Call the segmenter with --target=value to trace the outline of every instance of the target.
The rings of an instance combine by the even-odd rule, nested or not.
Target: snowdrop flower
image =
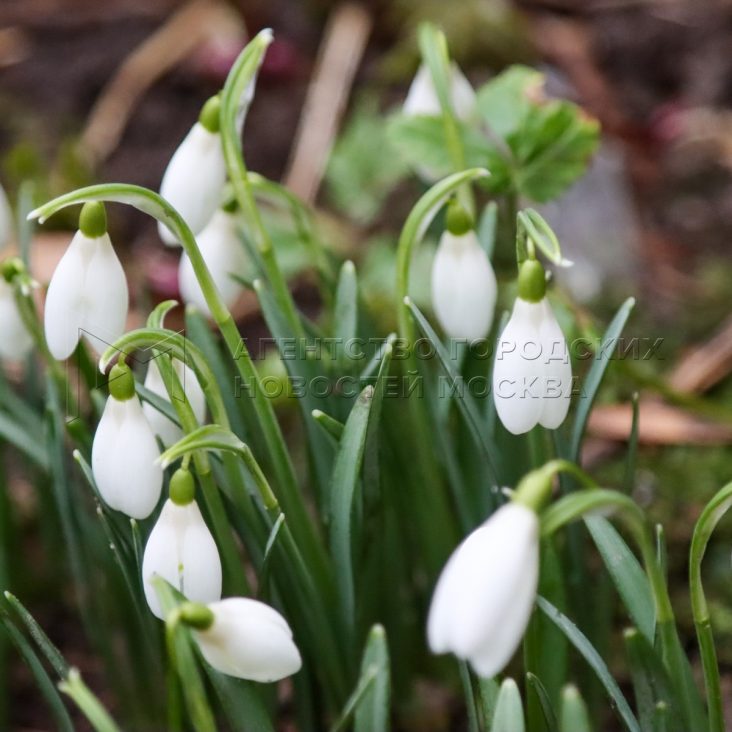
[[[0,276],[0,359],[11,361],[22,361],[30,351],[33,345],[33,340],[22,319],[16,300],[14,286],[6,278],[12,279],[18,271],[14,260],[8,260],[3,264],[4,276]]]
[[[422,64],[413,80],[402,108],[403,114],[408,116],[427,115],[438,115],[442,112],[439,101],[429,69],[426,65]],[[451,65],[450,80],[451,103],[456,117],[463,120],[468,119],[474,110],[476,102],[476,95],[470,83],[456,64]]]
[[[199,424],[205,422],[206,410],[206,401],[205,396],[193,370],[177,359],[173,359],[173,367]],[[170,446],[182,438],[183,433],[179,426],[149,403],[144,403],[143,411],[151,427],[154,434],[158,435],[165,446]],[[149,363],[144,385],[149,390],[169,402],[169,395],[158,366],[157,359],[153,359]]]
[[[55,270],[49,285],[45,305],[45,334],[49,349],[55,359],[64,360],[72,354],[82,334],[96,350],[100,350],[123,335],[128,309],[128,290],[124,272],[106,230],[106,216],[103,204],[98,202],[87,202],[82,209],[79,221],[79,229]]]
[[[453,652],[460,659],[469,661],[478,675],[486,678],[494,676],[504,668],[518,647],[529,620],[537,592],[539,564],[539,522],[535,510],[513,500],[501,507],[481,526],[470,534],[456,549],[445,566],[436,586],[429,613],[427,633],[430,649],[435,653]]]
[[[243,275],[247,265],[247,257],[237,230],[238,222],[237,216],[231,212],[219,208],[213,215],[209,223],[197,237],[197,242],[202,256],[225,304],[230,307],[243,291],[243,286],[230,275],[234,274]],[[190,259],[184,251],[181,258],[179,269],[179,286],[182,298],[186,303],[195,305],[200,311],[210,316],[210,311],[193,269]]]
[[[260,682],[274,682],[296,673],[301,667],[301,657],[292,637],[292,632],[286,620],[273,608],[259,601],[246,598],[230,598],[211,603],[205,607],[192,605],[182,607],[182,618],[196,629],[193,634],[203,656],[211,666],[222,673],[244,679]]]
[[[161,493],[163,481],[163,470],[157,462],[159,452],[155,437],[145,416],[139,399],[135,393],[134,378],[129,367],[123,363],[118,363],[111,369],[109,385],[110,394],[94,437],[92,452],[92,470],[100,495],[110,507],[136,519],[143,519],[150,515],[157,504]]]
[[[197,121],[174,153],[163,176],[159,194],[175,208],[188,225],[194,235],[200,233],[206,226],[221,203],[226,177],[226,169],[219,129],[219,117],[220,101],[218,97],[212,97],[204,106]],[[159,235],[166,244],[175,246],[179,243],[174,235],[160,222],[158,226]]]
[[[572,387],[572,370],[566,341],[545,295],[545,278],[542,266],[535,260],[527,260],[521,266],[519,277],[519,291],[511,317],[499,339],[493,374],[493,392],[498,415],[507,430],[515,434],[521,434],[529,431],[538,424],[553,430],[564,421],[568,411]]]
[[[493,320],[497,290],[496,278],[491,264],[472,227],[472,219],[459,204],[451,203],[447,215],[447,229],[442,235],[433,264],[431,280],[432,302],[436,317],[446,334],[451,337],[472,341],[485,338],[489,331]]]
[[[149,537],[145,548],[142,565],[142,574],[145,595],[151,611],[160,619],[165,619],[154,586],[151,581],[154,576],[159,575],[192,601],[206,603],[220,600],[222,588],[222,566],[215,542],[194,499],[195,487],[193,477],[187,469],[178,469],[171,479],[170,494]]]

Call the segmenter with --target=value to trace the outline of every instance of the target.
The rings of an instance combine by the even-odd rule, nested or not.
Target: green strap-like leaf
[[[574,623],[543,597],[537,597],[537,606],[566,636],[570,642],[593,670],[605,689],[615,709],[629,732],[642,732],[638,722],[620,688],[603,660],[587,638],[577,627]]]
[[[354,732],[387,732],[390,728],[389,720],[390,714],[390,661],[386,634],[384,628],[380,625],[374,625],[371,630],[368,637],[361,665],[361,673],[362,677],[375,669],[374,679],[356,706],[355,713]]]
[[[513,679],[507,678],[502,683],[498,697],[490,732],[525,732],[525,724],[524,713],[520,693],[518,687]]]

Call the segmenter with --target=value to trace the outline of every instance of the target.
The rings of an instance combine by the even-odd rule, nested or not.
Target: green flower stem
[[[724,732],[725,726],[720,677],[709,612],[701,576],[701,567],[708,542],[719,521],[732,506],[732,482],[721,489],[707,505],[698,520],[694,530],[690,552],[689,578],[692,612],[700,649],[707,699],[710,732]]]
[[[452,105],[451,80],[452,72],[447,43],[444,33],[431,24],[426,23],[419,27],[418,37],[423,63],[427,66],[440,105],[445,141],[453,171],[457,172],[466,169],[466,158],[458,122]],[[458,197],[465,208],[471,215],[475,215],[475,204],[470,187],[465,185],[458,188]]]
[[[296,336],[304,339],[305,333],[286,282],[277,262],[273,245],[257,207],[243,155],[241,136],[238,122],[242,117],[248,91],[255,78],[265,52],[272,40],[272,31],[264,30],[251,41],[240,55],[229,73],[222,93],[220,115],[221,140],[228,174],[236,199],[253,236],[275,298]]]
[[[252,405],[263,435],[268,455],[268,462],[275,474],[277,489],[280,493],[279,499],[289,519],[291,527],[308,563],[315,573],[321,587],[328,589],[332,582],[332,575],[322,539],[308,514],[289,454],[270,399],[266,395],[251,357],[242,340],[230,312],[222,300],[191,231],[178,212],[156,193],[138,186],[127,184],[105,184],[84,188],[61,196],[31,212],[29,218],[38,218],[42,221],[64,207],[92,200],[101,200],[129,204],[154,217],[172,231],[188,256],[210,311],[234,360],[240,376],[245,384],[251,384],[255,387]],[[198,373],[202,388],[206,391],[208,386]]]
[[[79,671],[75,668],[71,668],[67,676],[59,685],[59,689],[73,699],[97,732],[122,732],[97,697],[92,693],[83,681]]]
[[[220,493],[212,474],[208,457],[205,452],[196,450],[193,454],[193,460],[203,495],[210,514],[215,536],[221,550],[225,573],[232,583],[232,591],[236,594],[250,594],[251,590],[234,540]],[[183,432],[189,434],[199,427],[196,417],[170,358],[156,350],[156,363],[169,396],[169,400],[177,413]]]
[[[423,538],[426,563],[431,572],[438,572],[454,541],[457,528],[446,520],[447,528],[438,534],[435,530],[434,516],[451,517],[446,494],[439,478],[440,472],[434,452],[430,447],[434,436],[430,432],[427,408],[423,401],[417,398],[408,398],[407,405],[412,429],[410,437],[416,450],[415,469],[419,471],[422,492],[414,501],[415,519],[419,525],[419,535]],[[409,274],[413,253],[437,212],[460,186],[487,174],[483,169],[470,169],[449,176],[436,184],[421,197],[408,216],[401,233],[397,250],[397,262],[396,285],[399,336],[411,347],[417,339],[416,329],[408,305]],[[411,350],[404,362],[404,374],[419,375],[417,360]]]

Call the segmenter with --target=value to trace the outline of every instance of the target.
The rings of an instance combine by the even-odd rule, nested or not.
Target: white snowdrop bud
[[[537,594],[539,562],[539,524],[537,514],[526,506],[512,502],[501,507],[481,526],[470,534],[453,553],[443,570],[435,589],[429,613],[427,630],[429,646],[434,653],[452,652],[459,658],[470,662],[476,673],[485,678],[492,677],[505,667],[515,652],[525,632]]]
[[[403,106],[403,114],[410,116],[425,115],[438,115],[442,112],[439,101],[428,66],[422,64],[418,70],[412,82]],[[451,67],[450,76],[451,103],[456,117],[460,119],[468,119],[474,111],[476,102],[476,95],[470,83],[456,64],[454,62]]]
[[[82,334],[96,351],[100,352],[123,334],[128,310],[128,290],[124,271],[106,232],[106,216],[103,204],[96,202],[85,203],[80,216],[79,229],[56,268],[48,288],[45,305],[45,336],[52,355],[59,360],[64,360],[72,354]]]
[[[206,226],[221,203],[226,177],[226,168],[219,130],[219,115],[220,101],[218,97],[212,97],[204,106],[198,121],[194,124],[173,155],[166,169],[161,182],[160,195],[173,206],[186,222],[194,235],[200,233]],[[179,244],[175,236],[160,222],[158,228],[160,237],[166,244],[174,246]]]
[[[209,223],[197,237],[197,242],[201,253],[224,303],[231,307],[243,290],[241,283],[234,279],[231,275],[243,275],[247,266],[247,256],[237,229],[238,221],[236,214],[219,209],[213,215]],[[210,316],[210,311],[188,256],[183,251],[179,268],[179,286],[182,298],[186,303],[195,305],[201,312]]]
[[[0,359],[11,361],[22,361],[30,351],[33,345],[33,340],[22,319],[16,301],[13,286],[0,276]]]
[[[205,396],[193,370],[177,359],[173,359],[173,367],[196,418],[200,425],[205,421],[206,413],[206,401]],[[153,433],[159,436],[164,445],[169,447],[182,438],[183,433],[179,426],[149,403],[143,403],[143,411],[152,429]],[[157,364],[157,358],[149,362],[144,384],[147,389],[169,402],[169,395]]]
[[[159,501],[163,482],[163,470],[157,462],[159,451],[155,437],[135,393],[133,376],[127,364],[116,364],[110,373],[109,390],[110,394],[95,434],[92,449],[92,469],[97,487],[103,499],[110,507],[136,519],[143,519],[150,515]]]
[[[534,261],[523,262],[519,282],[519,296],[516,300],[511,317],[499,339],[493,373],[493,392],[498,416],[506,429],[515,434],[521,434],[529,431],[538,424],[550,429],[558,428],[567,416],[572,390],[572,371],[566,339],[544,294],[544,274],[540,264]]]
[[[166,501],[146,544],[142,566],[142,574],[145,595],[151,611],[162,620],[164,616],[152,580],[156,575],[162,577],[191,601],[206,603],[220,599],[222,588],[222,567],[216,544],[193,497],[193,479],[189,471],[180,469],[172,476],[170,490],[171,498]]]
[[[497,284],[492,266],[471,225],[459,227],[449,220],[449,229],[442,235],[432,267],[431,283],[432,303],[435,314],[447,336],[473,341],[487,336],[493,320],[497,291]]]
[[[208,628],[195,630],[193,634],[206,661],[218,671],[239,678],[261,682],[274,682],[296,673],[302,666],[300,654],[292,638],[292,632],[286,620],[273,608],[261,602],[246,598],[229,598],[207,605],[212,614],[212,622]]]

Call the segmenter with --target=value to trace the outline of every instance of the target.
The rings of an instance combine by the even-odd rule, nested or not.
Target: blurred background
[[[125,181],[157,189],[168,159],[197,116],[202,103],[221,87],[232,62],[250,36],[271,26],[276,38],[266,57],[245,131],[245,155],[250,169],[285,183],[317,207],[319,224],[337,255],[355,259],[367,297],[384,300],[385,321],[391,312],[394,243],[402,221],[421,190],[386,137],[384,118],[401,103],[418,64],[415,29],[425,19],[445,29],[453,56],[476,87],[514,62],[535,66],[545,73],[547,94],[575,101],[602,124],[603,141],[589,174],[546,212],[576,267],[563,280],[573,298],[602,324],[629,293],[639,298],[629,335],[662,343],[649,359],[619,360],[592,420],[585,461],[600,478],[617,481],[623,470],[622,451],[631,424],[630,394],[640,392],[640,443],[636,494],[667,527],[671,575],[679,577],[679,615],[688,616],[684,586],[688,540],[701,504],[730,479],[732,431],[732,293],[732,5],[727,1],[645,0],[393,0],[389,2],[340,3],[323,0],[114,0],[1,0],[0,17],[0,179],[14,203],[24,183],[39,201],[91,182]],[[131,277],[135,324],[141,322],[151,302],[177,296],[178,253],[163,247],[150,220],[127,209],[111,208],[111,232]],[[729,581],[729,530],[721,529],[710,549],[710,595],[723,665],[732,664],[732,585]],[[94,667],[61,605],[45,602],[38,588],[38,618],[94,685]],[[75,213],[39,231],[33,249],[33,275],[45,284],[68,241]],[[301,307],[317,311],[318,304],[307,260],[284,239],[280,250]],[[243,332],[263,331],[254,296],[244,298],[236,310]],[[33,522],[32,497],[16,475],[12,498],[18,514]],[[36,698],[28,672],[18,663],[12,683],[19,700]],[[42,728],[31,704],[14,704],[16,729]],[[49,570],[38,556],[38,578]]]

